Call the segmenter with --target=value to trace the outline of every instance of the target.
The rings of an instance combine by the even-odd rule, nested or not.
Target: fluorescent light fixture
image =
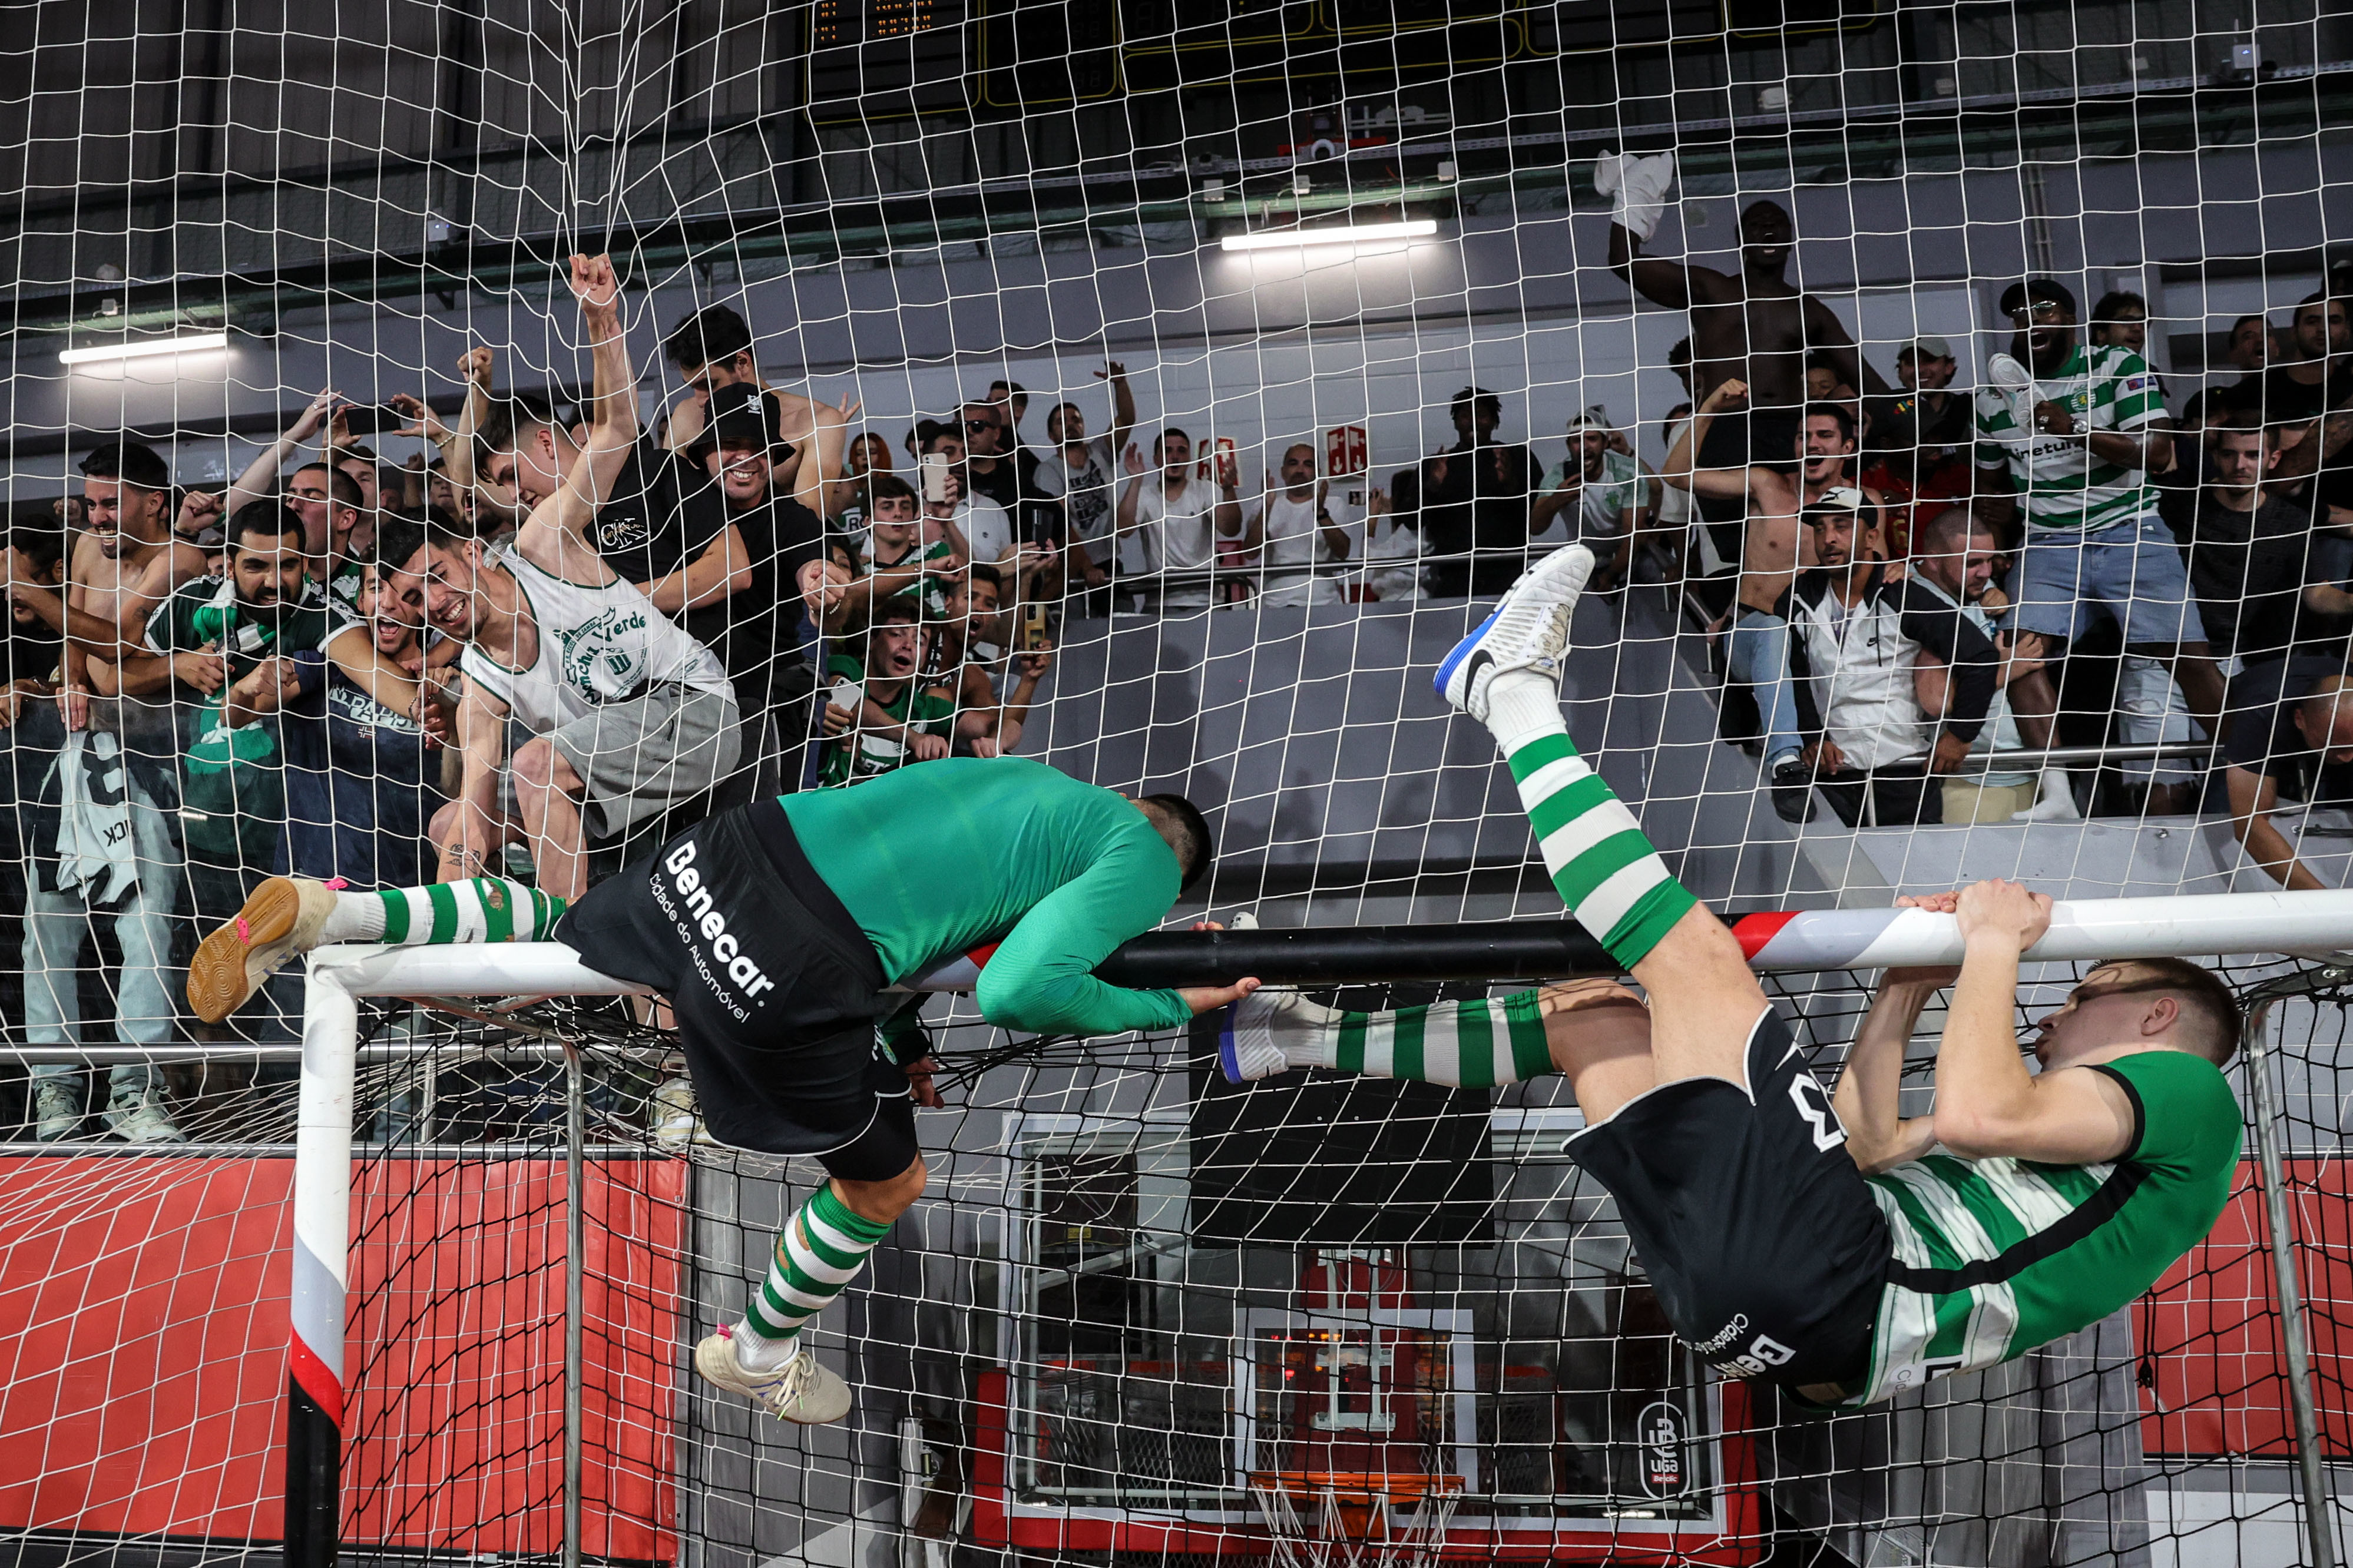
[[[1439,228],[1436,220],[1423,219],[1356,226],[1258,232],[1223,237],[1220,242],[1223,250],[1235,251],[1390,241],[1435,236]]]
[[[118,344],[63,351],[58,355],[60,363],[69,365],[226,349],[228,336],[224,332],[212,332],[166,339],[129,342]]]

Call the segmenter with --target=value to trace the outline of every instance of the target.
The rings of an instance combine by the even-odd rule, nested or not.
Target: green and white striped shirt
[[[2205,1058],[2179,1049],[2140,1051],[2094,1068],[2122,1085],[2137,1111],[2135,1142],[2117,1162],[2083,1166],[2052,1165],[2004,1157],[1971,1161],[1937,1153],[1867,1179],[1890,1229],[1893,1257],[1873,1335],[1868,1380],[1841,1405],[1862,1405],[1948,1373],[1978,1370],[2007,1361],[2103,1319],[2137,1298],[2210,1231],[2233,1190],[2242,1144],[2242,1115],[2223,1075]]]
[[[2158,381],[2140,356],[2122,347],[2078,344],[2057,373],[2015,392],[1993,386],[1979,391],[1975,403],[1979,468],[2007,468],[2030,529],[2086,533],[2133,521],[2155,510],[2156,498],[2144,471],[2102,461],[2093,455],[2081,436],[2085,430],[2126,432],[2145,426],[2166,415]],[[2031,418],[2036,402],[2057,403],[2072,415],[2076,432],[2065,437],[2042,436]]]

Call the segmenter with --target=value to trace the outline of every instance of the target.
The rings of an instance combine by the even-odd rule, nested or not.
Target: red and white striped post
[[[295,1174],[289,1360],[289,1409],[284,1536],[285,1568],[332,1568],[339,1545],[341,1452],[344,1418],[343,1352],[357,1004],[330,968],[314,963],[306,990]]]

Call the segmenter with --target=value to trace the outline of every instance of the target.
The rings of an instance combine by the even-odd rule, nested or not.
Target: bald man
[[[2337,885],[2318,876],[2299,858],[2295,847],[2274,822],[2273,815],[2283,797],[2317,806],[2353,807],[2353,680],[2342,661],[2323,658],[2265,661],[2251,667],[2229,685],[2224,756],[2233,836],[2269,876],[2290,890],[2320,889]]]

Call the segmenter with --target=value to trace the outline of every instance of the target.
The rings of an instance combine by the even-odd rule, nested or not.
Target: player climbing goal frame
[[[285,1558],[290,1568],[326,1568],[337,1554],[346,1407],[345,1336],[360,998],[408,998],[480,1016],[544,997],[643,994],[646,988],[594,972],[561,943],[327,948],[311,955],[305,1005],[294,1180]],[[2030,963],[2085,963],[2109,958],[2260,955],[2328,960],[2353,948],[2353,891],[2332,890],[2065,901],[2057,906],[2050,932],[2026,956]],[[1798,973],[1957,963],[1962,944],[1953,918],[1920,910],[1817,910],[1739,917],[1733,926],[1759,972]],[[1252,951],[1253,932],[1219,932],[1215,942],[1189,945],[1175,932],[1138,940],[1160,965],[1200,964],[1183,983],[1209,983],[1257,972],[1270,984],[1330,984],[1345,931],[1316,932],[1314,973],[1284,972],[1282,933],[1268,932],[1263,951]],[[576,1565],[580,1555],[579,1379],[566,1377],[565,1563]],[[983,1402],[996,1406],[995,1455],[978,1455],[976,1492],[996,1481],[1001,1526],[1008,1388],[1002,1373],[984,1379]],[[574,1202],[569,1218],[567,1359],[578,1352],[583,1206]],[[1366,942],[1356,984],[1397,979],[1394,944]],[[576,1184],[584,1136],[581,1096],[575,1081],[566,1149]],[[1715,1429],[1736,1428],[1743,1416],[1727,1387]],[[1430,932],[1436,946],[1480,931],[1512,931],[1510,925]],[[925,987],[959,990],[968,976]],[[1718,1483],[1737,1489],[1742,1477],[1725,1472]],[[2298,1426],[2311,1427],[2308,1392]],[[1727,1518],[1723,1524],[1736,1539],[1741,1521]],[[2269,1119],[2258,1106],[2259,1136]],[[1493,973],[1495,981],[1536,975]]]

